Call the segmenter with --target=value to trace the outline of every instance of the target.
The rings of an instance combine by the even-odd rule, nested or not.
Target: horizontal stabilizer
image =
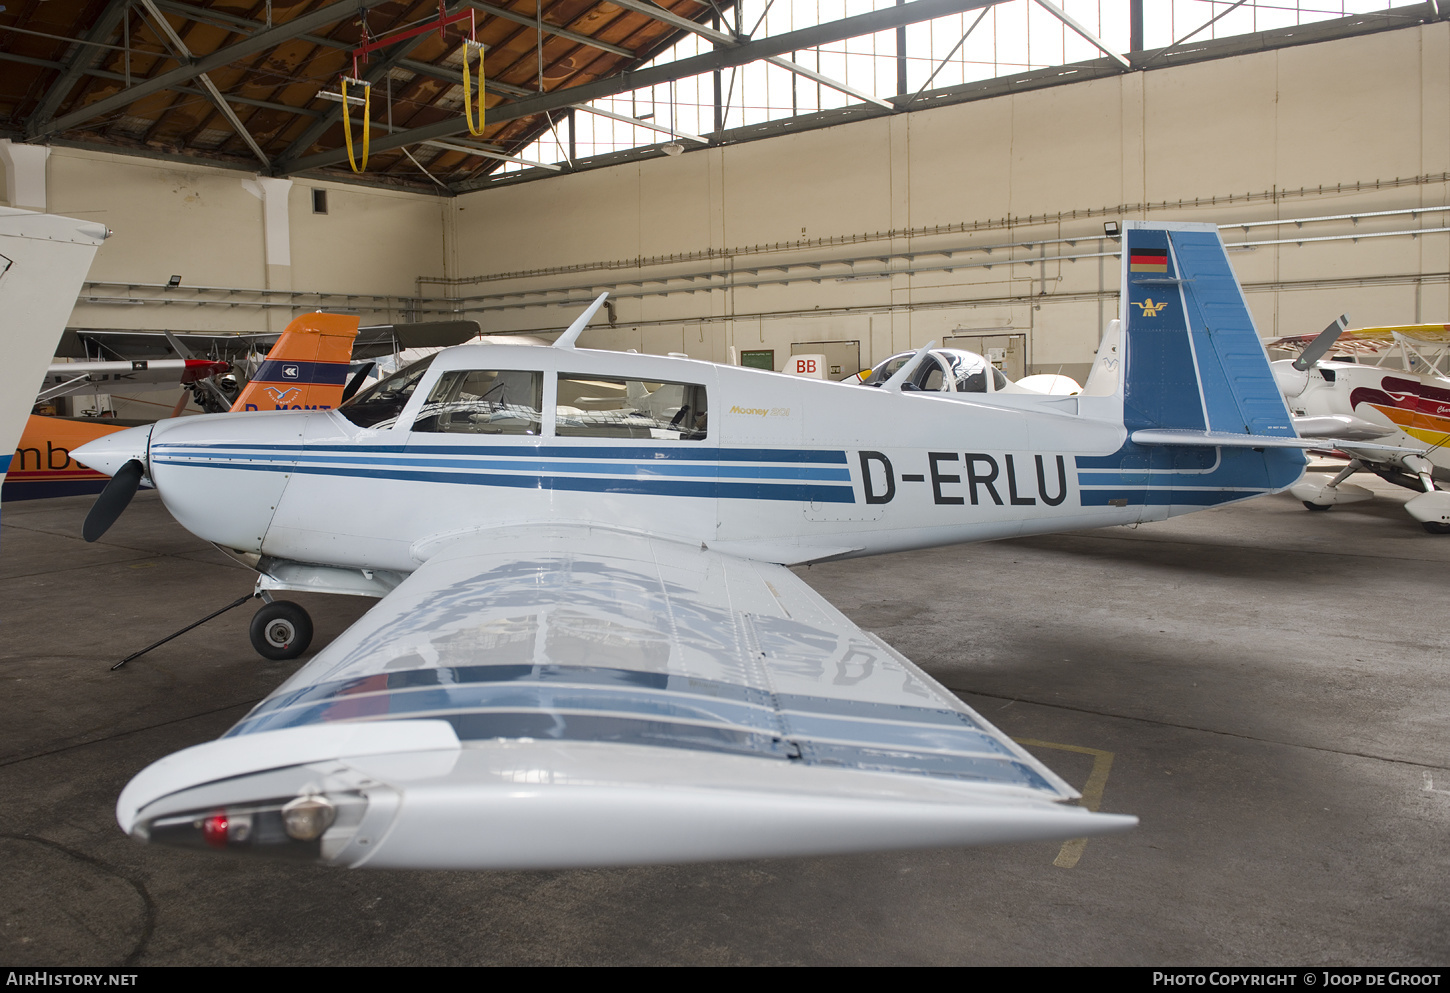
[[[1144,429],[1131,432],[1132,443],[1145,446],[1188,446],[1261,449],[1274,448],[1309,450],[1325,450],[1339,448],[1421,454],[1425,449],[1399,447],[1340,438],[1305,438],[1239,434],[1228,432],[1203,431],[1184,429]]]
[[[353,358],[372,358],[408,349],[449,347],[469,341],[481,335],[482,329],[478,322],[470,320],[446,321],[364,326],[360,328],[353,350]]]

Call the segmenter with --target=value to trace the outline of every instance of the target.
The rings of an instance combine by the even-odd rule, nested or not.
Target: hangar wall
[[[435,197],[320,181],[261,180],[244,171],[53,147],[46,163],[47,211],[105,223],[114,233],[99,250],[85,290],[69,322],[72,327],[234,331],[281,330],[294,314],[318,308],[318,297],[293,297],[293,292],[325,292],[324,307],[360,313],[371,322],[405,318],[413,303],[417,274],[447,272],[443,239],[446,200]],[[327,190],[327,214],[313,213],[312,189]],[[279,197],[283,214],[267,214],[265,197]],[[181,287],[162,289],[172,275],[182,276]]]
[[[775,366],[816,342],[859,342],[860,365],[953,334],[1024,335],[1029,370],[1083,375],[1104,322],[1116,314],[1119,269],[1102,222],[1135,217],[1251,225],[1224,230],[1263,335],[1318,330],[1344,310],[1356,325],[1450,319],[1450,159],[1450,23],[1440,23],[1052,87],[491,189],[452,199],[299,178],[267,190],[248,172],[55,147],[46,162],[49,211],[104,221],[116,234],[101,250],[71,326],[253,331],[280,328],[293,314],[319,307],[360,312],[366,322],[439,318],[457,307],[492,332],[561,329],[601,288],[613,291],[613,329],[595,325],[584,344],[727,359],[729,349],[773,351]],[[269,239],[264,193],[285,201],[286,237]],[[328,214],[313,214],[311,190],[328,192]],[[182,287],[161,288],[176,273]]]
[[[1116,316],[1119,269],[1103,221],[1136,218],[1257,225],[1224,230],[1263,336],[1318,330],[1344,310],[1356,325],[1450,320],[1450,233],[1396,234],[1450,227],[1450,212],[1340,216],[1446,205],[1450,162],[1450,24],[1441,23],[1059,86],[488,190],[454,200],[450,249],[458,279],[424,285],[457,298],[492,331],[558,328],[599,288],[616,290],[615,328],[586,333],[587,346],[674,351],[723,361],[729,348],[774,350],[777,368],[798,342],[858,340],[863,364],[953,333],[1007,329],[1027,333],[1032,370],[1084,375],[1104,321]]]

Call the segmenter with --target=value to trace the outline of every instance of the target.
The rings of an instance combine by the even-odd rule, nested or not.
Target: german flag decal
[[[1168,268],[1168,249],[1138,248],[1132,250],[1130,257],[1130,272],[1155,273],[1167,274]]]

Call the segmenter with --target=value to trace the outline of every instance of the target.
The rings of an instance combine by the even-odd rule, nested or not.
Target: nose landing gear
[[[295,602],[282,600],[267,602],[254,616],[249,631],[251,643],[258,653],[269,660],[288,660],[296,658],[307,650],[313,635],[313,625],[307,611]]]

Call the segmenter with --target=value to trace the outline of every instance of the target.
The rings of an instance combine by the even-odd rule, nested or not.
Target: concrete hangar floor
[[[248,645],[245,606],[112,673],[112,662],[247,592],[251,575],[174,525],[153,493],[145,493],[97,545],[77,537],[90,497],[6,505],[0,530],[3,714],[0,724],[0,960],[12,965],[199,964],[1445,964],[1450,958],[1450,728],[1445,651],[1450,632],[1445,578],[1450,538],[1429,536],[1400,508],[1408,492],[1373,482],[1379,500],[1312,515],[1286,494],[1156,524],[936,550],[813,567],[803,575],[864,628],[876,631],[1110,810],[1138,814],[1138,830],[1077,847],[1041,844],[799,860],[584,871],[472,874],[343,871],[142,847],[121,834],[112,817],[116,795],[135,771],[162,755],[220,734],[298,665],[261,661]],[[371,602],[311,596],[320,648]]]

